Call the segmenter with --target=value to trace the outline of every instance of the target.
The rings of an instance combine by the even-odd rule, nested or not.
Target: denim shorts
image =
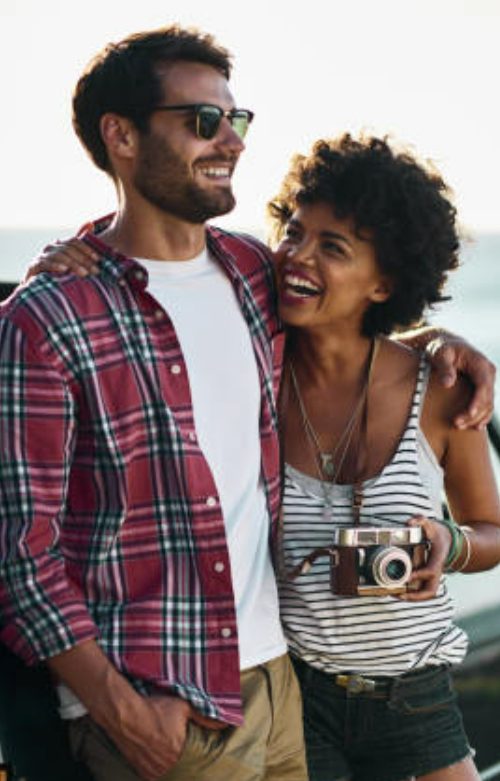
[[[377,693],[353,693],[335,683],[335,675],[324,673],[297,659],[293,658],[303,697],[305,740],[310,781],[400,781],[450,766],[473,754],[466,737],[449,670],[446,666],[425,668],[394,679],[378,678]]]

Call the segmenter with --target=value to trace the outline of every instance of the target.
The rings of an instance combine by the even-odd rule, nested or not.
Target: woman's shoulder
[[[431,365],[426,402],[425,406],[432,415],[436,422],[449,428],[453,427],[453,419],[468,406],[473,392],[473,387],[465,376],[459,374],[453,386],[449,387],[444,386],[437,372]]]
[[[415,382],[422,363],[428,366],[429,374],[424,409],[431,413],[431,417],[442,425],[451,426],[456,415],[466,408],[472,394],[473,388],[465,376],[459,375],[453,386],[449,387],[444,386],[428,358],[419,351],[392,339],[383,338],[380,343],[380,374],[382,381],[397,380],[409,382]]]
[[[408,383],[413,384],[416,379],[421,361],[421,353],[400,342],[385,337],[379,339],[379,348],[377,362],[378,365],[376,373],[378,381],[383,385],[395,387],[401,383]]]
[[[455,437],[457,430],[454,424],[454,418],[467,407],[472,393],[472,387],[465,378],[459,375],[454,385],[450,387],[444,387],[436,371],[431,366],[428,386],[421,417],[421,427],[438,460],[442,464],[452,436]]]
[[[380,359],[377,379],[378,395],[387,404],[390,399],[388,416],[394,414],[402,398],[409,402],[415,390],[420,367],[428,367],[429,375],[420,415],[420,425],[426,438],[440,463],[441,463],[449,443],[450,435],[456,430],[453,422],[455,417],[467,407],[472,391],[468,381],[460,375],[452,387],[443,386],[438,375],[426,357],[422,358],[422,353],[391,339],[385,339],[381,342]]]

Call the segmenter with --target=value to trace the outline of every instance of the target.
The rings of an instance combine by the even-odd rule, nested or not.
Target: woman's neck
[[[288,335],[288,354],[296,370],[308,378],[308,385],[320,386],[326,384],[331,387],[332,381],[341,379],[348,382],[353,379],[359,377],[359,373],[366,364],[373,340],[360,334],[352,335],[335,335],[330,334],[326,336],[302,330],[291,329]]]

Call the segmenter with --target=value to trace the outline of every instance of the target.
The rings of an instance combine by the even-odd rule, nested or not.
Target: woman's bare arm
[[[428,436],[438,456],[444,471],[445,489],[451,515],[456,523],[470,527],[472,531],[469,535],[471,546],[469,558],[467,549],[455,564],[459,570],[466,557],[470,559],[463,568],[467,572],[481,571],[491,568],[500,562],[500,499],[491,460],[487,431],[473,429],[461,430],[454,427],[453,422],[457,410],[462,409],[470,397],[472,392],[465,380],[460,380],[456,387],[447,391],[434,382],[430,407],[431,419],[424,411],[423,424],[431,427]]]

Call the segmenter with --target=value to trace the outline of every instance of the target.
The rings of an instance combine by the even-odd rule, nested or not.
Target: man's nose
[[[224,116],[219,127],[216,137],[217,144],[224,147],[226,150],[230,149],[232,153],[239,154],[245,149],[245,145],[242,139],[232,126],[228,118]]]

